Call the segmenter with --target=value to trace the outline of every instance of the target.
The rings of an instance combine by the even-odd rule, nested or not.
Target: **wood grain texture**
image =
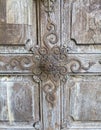
[[[0,28],[0,43],[1,45],[5,44],[12,45],[19,45],[17,44],[21,45],[25,45],[28,39],[32,39],[32,28],[31,30],[32,26],[17,24],[19,25],[15,24],[4,24],[2,25],[1,23]]]
[[[100,40],[101,34],[100,28],[101,24],[101,19],[100,15],[101,13],[101,1],[99,0],[93,1],[95,0],[90,1],[86,1],[86,2],[83,0],[75,0],[77,1],[73,1],[72,5],[71,22],[72,22],[71,25],[71,39],[74,39],[75,40],[77,44],[100,44],[101,42],[101,38]]]
[[[101,130],[101,87],[101,48],[100,43],[101,39],[100,35],[101,31],[100,27],[101,23],[101,19],[100,15],[101,11],[101,4],[100,0],[56,0],[50,0],[50,2],[54,1],[54,9],[49,6],[49,1],[45,0],[39,0],[35,1],[29,0],[0,0],[0,67],[0,130],[16,130],[14,129],[23,130],[80,130],[95,130]],[[62,81],[58,81],[54,83],[55,77],[52,81],[50,75],[47,80],[45,80],[45,75],[41,76],[45,81],[36,81],[33,77],[34,69],[37,70],[35,64],[39,67],[33,55],[34,51],[27,50],[37,44],[38,45],[40,46],[48,47],[48,43],[52,47],[56,45],[62,45],[67,47],[67,58],[66,65],[68,73],[66,77]],[[49,55],[47,62],[52,63],[49,61],[53,57]],[[19,46],[24,44],[27,43],[25,47]],[[51,13],[46,12],[52,9]],[[20,76],[25,75],[27,76]]]
[[[10,24],[23,24],[32,25],[32,14],[33,16],[32,11],[33,4],[32,0],[20,0],[22,1],[18,0],[17,1],[15,0],[6,0],[6,11],[7,23]]]
[[[101,9],[101,4],[99,0],[96,1],[92,0],[91,1],[85,0],[63,0],[65,1],[61,1],[61,17],[62,21],[61,23],[62,33],[61,31],[62,37],[62,44],[66,46],[67,47],[68,61],[79,59],[80,63],[81,61],[83,66],[84,64],[87,68],[88,64],[87,62],[91,62],[92,61],[94,63],[86,72],[83,70],[74,73],[71,70],[72,66],[75,69],[80,67],[80,66],[75,63],[71,62],[72,63],[69,62],[67,66],[69,71],[67,78],[67,82],[66,83],[61,85],[61,102],[62,106],[61,109],[62,113],[61,115],[62,125],[62,129],[65,130],[95,130],[93,129],[100,130],[101,128],[101,123],[99,115],[100,115],[100,110],[98,110],[100,107],[100,84],[101,80],[99,72],[100,72],[99,66],[99,62],[96,62],[97,58],[98,57],[94,58],[95,56],[100,55],[101,51],[100,40],[100,20],[99,13]],[[79,74],[83,76],[78,76],[78,72],[80,72]],[[96,69],[92,68],[96,65]],[[99,76],[95,76],[98,74]],[[97,73],[93,72],[96,71]],[[96,70],[99,69],[98,71]]]
[[[101,129],[100,116],[100,97],[101,95],[99,95],[100,91],[100,87],[101,77],[97,76],[69,76],[67,82],[64,87],[64,91],[63,92],[64,96],[63,105],[64,103],[63,111],[64,127],[71,130],[72,129],[90,129],[92,130],[96,128],[97,129]],[[78,102],[80,104],[75,104]],[[85,115],[82,115],[83,114]]]
[[[61,40],[60,33],[61,35],[60,28],[60,0],[56,0],[58,1],[54,2],[54,9],[50,15],[50,19],[48,16],[46,10],[47,10],[44,5],[43,2],[40,2],[40,25],[41,31],[40,36],[41,40],[40,38],[41,43],[40,41],[40,46],[44,46],[44,41],[46,42],[46,46],[50,45],[52,47],[55,45],[59,45],[61,44]],[[52,92],[54,88],[54,84],[50,81],[50,78],[48,82],[48,83],[43,82],[42,85],[42,87],[46,85],[44,84],[48,84],[46,90],[47,91],[43,91],[41,97],[42,95],[42,104],[41,102],[42,110],[42,119],[43,119],[42,121],[43,125],[42,129],[47,130],[60,130],[60,84],[57,84],[58,89],[57,90],[55,97],[54,94],[51,93],[51,96],[47,95],[45,95],[49,92],[48,91],[50,92],[48,93]],[[47,104],[47,99],[50,101],[54,100],[54,98],[56,98],[56,102],[54,104],[52,108],[51,103],[52,102],[48,103]],[[52,85],[49,90],[48,85],[49,86],[50,86],[51,83]],[[48,4],[48,1],[46,1],[46,4]],[[52,29],[51,30],[51,31],[48,30]],[[50,98],[52,98],[52,99],[48,99]],[[58,41],[57,39],[58,36]],[[48,22],[49,20],[49,24]],[[48,23],[48,27],[47,25]],[[45,40],[44,38],[45,36]],[[53,42],[50,42],[51,41]],[[50,97],[47,97],[48,96]]]
[[[6,23],[6,0],[0,0],[0,24],[2,24]]]
[[[0,45],[25,45],[28,40],[30,40],[30,44],[34,43],[37,44],[36,43],[36,25],[35,27],[36,22],[36,18],[32,18],[34,17],[33,16],[33,12],[35,16],[36,17],[35,11],[35,5],[34,5],[32,0],[25,0],[21,1],[11,0],[7,0],[5,1],[1,0],[0,3],[1,8],[0,9],[0,40]],[[35,42],[33,43],[33,40]],[[33,28],[35,29],[32,29]]]
[[[19,124],[20,127],[21,123],[24,127],[24,125],[33,126],[34,123],[38,121],[39,121],[39,94],[37,84],[33,83],[33,79],[31,77],[25,76],[12,76],[8,78],[7,76],[4,76],[0,77],[0,94],[1,92],[0,99],[0,127],[4,125],[4,126],[9,124],[15,126]]]
[[[10,74],[6,74],[9,72],[7,71],[3,72],[5,71],[0,72],[0,124],[0,130],[16,130],[14,129],[21,130],[33,130],[38,129],[39,125],[38,124],[40,119],[39,104],[39,87],[37,83],[33,82],[33,78],[29,75],[25,76],[20,76],[23,75],[22,71],[20,69],[16,74],[21,72],[21,75],[19,76],[15,75],[11,76],[11,73],[14,74],[10,68],[9,67],[11,66],[7,67],[9,68]],[[0,53],[3,54],[5,53],[5,56],[2,55],[0,59],[1,66],[0,67],[1,70],[4,70],[5,66],[3,69],[2,63],[6,61],[6,64],[12,56],[12,58],[17,58],[23,54],[20,53],[23,53],[30,58],[31,55],[27,54],[29,53],[26,48],[25,45],[28,41],[31,46],[34,46],[36,43],[36,27],[36,5],[35,1],[29,0],[0,0]],[[11,57],[10,56],[9,54],[11,54]],[[12,62],[15,63],[11,65],[13,65],[16,63]]]
[[[101,103],[101,91],[100,87],[101,85],[99,80],[99,82],[93,81],[87,81],[85,82],[81,81],[83,82],[78,82],[73,86],[72,87],[71,89],[70,87],[70,111],[71,115],[75,122],[76,121],[86,121],[84,122],[93,121],[101,121],[101,115],[100,111]]]
[[[87,26],[87,28],[89,28],[88,24],[91,22],[88,21],[85,23],[85,20],[81,21],[81,23],[79,19],[83,17],[80,17],[84,15],[81,15],[81,16],[74,10],[74,17],[72,18],[72,12],[73,8],[72,9],[73,3],[77,3],[79,4],[74,4],[78,6],[78,10],[80,10],[80,2],[83,6],[83,0],[79,1],[80,0],[75,1],[73,0],[69,0],[67,1],[61,1],[61,25],[62,31],[61,35],[62,40],[62,44],[68,47],[68,54],[69,52],[72,53],[99,53],[101,52],[100,49],[101,51],[100,41],[98,42],[92,43],[94,42],[87,42],[87,38],[85,40],[85,44],[82,40],[80,46],[77,41],[76,43],[76,39],[75,37],[73,41],[72,33],[74,33],[78,32],[78,28],[80,31],[80,28],[82,25],[83,28],[84,34],[82,31],[82,35],[81,32],[77,35],[79,38],[80,34],[81,34],[82,36],[81,40],[85,39],[84,38],[83,34],[84,36],[85,35],[87,31],[88,30],[84,27]],[[86,2],[85,3],[89,2],[88,3],[88,8],[91,8],[89,9],[92,10],[91,7],[92,9],[93,7],[93,11],[91,11],[91,12],[92,16],[93,17],[96,11],[96,15],[100,10],[100,8],[101,4],[99,0],[95,1],[97,2],[93,1],[92,0],[90,4],[89,1]],[[95,33],[96,37],[99,37],[96,39],[100,39],[100,34],[97,35],[96,32],[98,30],[100,30],[100,26],[97,25],[99,24],[95,25],[98,27],[94,28],[93,29],[92,32],[95,28]],[[78,22],[75,22],[75,23],[74,27],[72,25],[72,19],[73,19],[74,22],[76,18],[75,16],[77,15],[78,15]],[[89,35],[94,36],[90,34],[87,36],[89,40],[90,36]],[[80,26],[80,27],[76,26],[75,25],[76,25],[79,24]],[[92,6],[89,5],[92,4]],[[87,13],[85,13],[86,16]],[[87,17],[88,19],[90,18],[88,17]],[[99,20],[100,16],[98,19]],[[99,23],[100,25],[100,20]],[[83,25],[84,22],[85,24]],[[93,43],[92,45],[90,44]],[[85,11],[86,12],[86,8]],[[93,27],[93,25],[91,26]],[[74,28],[74,30],[72,29]],[[84,30],[83,27],[84,28],[85,28]],[[87,5],[86,6],[87,8]],[[81,14],[81,11],[80,12]],[[75,14],[76,12],[76,15]]]

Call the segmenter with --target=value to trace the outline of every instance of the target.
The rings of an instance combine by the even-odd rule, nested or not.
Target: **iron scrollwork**
[[[58,41],[57,27],[55,23],[51,20],[50,15],[54,10],[54,7],[56,0],[41,0],[45,8],[45,11],[48,15],[46,28],[46,32],[43,36],[43,44],[38,47],[32,47],[28,49],[33,53],[33,59],[37,59],[35,60],[34,61],[35,65],[32,70],[34,75],[33,77],[36,82],[44,81],[45,84],[44,84],[42,88],[46,95],[46,100],[53,106],[54,106],[56,99],[56,91],[58,87],[57,85],[59,81],[65,79],[64,77],[68,74],[67,73],[71,71],[71,72],[75,73],[80,71],[83,70],[87,71],[93,64],[94,63],[89,63],[88,67],[84,67],[81,62],[77,59],[68,59],[67,50],[67,48],[62,47],[64,46],[59,46],[57,45]],[[51,83],[49,82],[51,79]]]
[[[32,51],[34,58],[32,59],[36,59],[35,63],[36,63],[33,69],[33,73],[34,75],[33,77],[34,81],[38,82],[43,81],[45,83],[46,81],[46,83],[42,88],[46,95],[46,100],[53,106],[54,106],[56,99],[56,91],[58,87],[57,85],[60,80],[62,80],[67,73],[66,60],[67,62],[67,54],[65,49],[59,46],[55,45],[58,41],[58,38],[56,33],[55,32],[54,28],[51,28],[51,23],[49,22],[47,26],[47,33],[43,36],[43,40],[44,46],[36,47],[38,48],[34,47],[30,48],[30,51]],[[55,38],[49,39],[49,38],[50,35]],[[52,83],[47,83],[50,79]],[[52,48],[50,45],[50,44],[54,45]]]
[[[43,37],[43,42],[42,46],[38,47],[31,47],[30,50],[33,54],[33,59],[37,59],[34,61],[35,65],[33,68],[33,72],[34,76],[33,77],[36,82],[42,81],[46,82],[46,83],[43,87],[42,87],[44,91],[46,94],[46,100],[53,106],[54,106],[56,99],[56,91],[58,87],[57,84],[60,80],[63,81],[68,72],[71,72],[76,73],[81,71],[84,70],[86,71],[90,69],[90,67],[95,63],[89,62],[87,67],[83,66],[80,60],[79,62],[79,59],[72,58],[68,58],[67,51],[67,49],[62,46],[60,46],[56,45],[58,41],[58,37],[56,31],[56,25],[49,19],[48,18],[48,23],[46,27],[47,30]],[[47,82],[49,81],[50,79],[53,84]],[[54,46],[51,46],[52,45]]]

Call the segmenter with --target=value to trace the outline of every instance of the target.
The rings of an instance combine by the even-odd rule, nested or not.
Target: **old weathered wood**
[[[6,5],[6,0],[0,0],[0,24],[2,24],[6,23],[6,7],[5,9]]]
[[[61,15],[62,13],[62,26],[61,24],[62,30],[62,44],[64,44],[67,48],[68,56],[68,60],[70,61],[67,66],[70,72],[67,77],[67,81],[61,88],[61,95],[62,112],[61,116],[62,122],[62,126],[63,130],[85,130],[87,129],[92,130],[96,129],[99,130],[101,129],[100,110],[99,110],[101,105],[100,102],[100,84],[101,80],[99,72],[100,72],[98,65],[101,62],[96,62],[97,58],[98,57],[95,58],[96,55],[100,56],[101,52],[100,41],[100,18],[99,13],[101,9],[101,4],[99,0],[96,1],[92,0],[91,1],[85,0],[67,0],[69,1],[65,1],[61,2],[62,10]],[[85,66],[89,66],[90,65],[86,62],[91,62],[93,63],[89,69],[85,71],[80,69]],[[73,68],[75,72],[71,71]],[[96,66],[95,69],[92,67]],[[75,63],[76,59],[78,59],[77,62],[76,61]],[[78,62],[78,66],[76,63]],[[82,64],[81,67],[79,65]]]
[[[46,89],[42,92],[42,107],[43,119],[42,121],[43,125],[43,129],[46,130],[60,130],[60,98],[60,85],[61,84],[57,83],[57,86],[54,86],[54,84],[49,78],[49,81],[45,83],[43,81],[42,85],[42,89]],[[47,0],[45,4],[43,0],[40,3],[40,21],[41,27],[40,25],[41,31],[41,46],[45,45],[43,44],[45,43],[47,47],[48,45],[52,47],[55,45],[61,45],[60,38],[60,11],[60,0],[54,2],[53,7],[52,13],[49,14],[50,16],[50,18],[48,17],[48,12],[46,11],[49,11],[47,7],[48,5],[48,1]],[[58,88],[56,92],[55,94],[55,89],[56,87]],[[47,29],[48,26],[46,25],[49,25],[50,30]],[[47,100],[49,100],[49,103],[47,103]],[[55,1],[56,0],[52,0],[54,1]],[[45,6],[46,4],[47,6]],[[48,22],[49,20],[49,24]],[[51,5],[51,2],[50,3]]]
[[[27,41],[29,38],[31,43],[33,40],[32,27],[33,21],[32,16],[33,8],[32,10],[33,4],[32,0],[26,1],[27,0],[20,1],[12,0],[8,1],[10,0],[1,0],[0,3],[0,22],[1,20],[0,25],[0,45],[3,44],[3,45],[5,44],[12,45],[10,44],[16,45],[14,44],[19,45],[17,44],[22,45],[24,45]],[[36,27],[35,28],[36,30]]]
[[[0,0],[0,130],[71,130],[100,130],[101,128],[101,67],[101,15],[100,17],[101,9],[101,0],[32,0]]]
[[[64,120],[65,121],[67,120],[67,124],[66,122],[64,122],[65,124],[64,125],[71,129],[73,128],[74,129],[80,128],[83,129],[101,129],[100,116],[100,110],[99,110],[101,105],[100,98],[101,97],[100,92],[100,86],[101,78],[97,76],[69,76],[66,85],[64,87],[64,96],[66,100],[63,100],[64,106],[63,110]]]
[[[2,72],[0,72],[0,130],[16,130],[14,129],[22,130],[26,129],[27,130],[31,130],[39,127],[40,114],[39,109],[39,85],[33,81],[33,77],[28,74],[24,76],[22,70],[16,69],[20,67],[18,67],[14,70],[18,70],[16,72],[12,71],[12,67],[17,66],[15,65],[20,64],[17,61],[21,62],[22,60],[18,58],[24,57],[28,56],[30,60],[31,59],[29,53],[31,53],[25,48],[29,46],[27,44],[28,42],[31,46],[35,46],[33,45],[36,44],[36,14],[36,5],[35,1],[29,0],[18,1],[14,0],[0,0],[0,54],[2,55],[0,59],[0,64],[1,64],[0,68]],[[29,61],[25,61],[27,66],[29,63]],[[9,66],[7,62],[8,62],[13,65]],[[5,66],[7,70],[9,67],[9,71],[5,70]],[[13,61],[9,60],[10,57]]]
[[[72,4],[71,11],[72,9],[71,16],[71,39],[75,40],[77,44],[100,44],[101,38],[100,40],[101,33],[100,29],[101,23],[101,15],[100,17],[101,11],[101,1],[97,0],[96,1],[92,0],[93,1],[75,0],[77,1],[73,1]]]
[[[0,120],[0,125],[5,126],[5,125],[9,127],[9,122],[10,124],[10,125],[14,125],[14,121],[15,122],[19,122],[18,125],[17,124],[17,123],[15,125],[19,126],[22,124],[22,126],[26,125],[33,126],[34,122],[38,121],[39,119],[39,92],[37,84],[33,83],[33,79],[31,77],[27,76],[13,76],[7,77],[9,76],[2,76],[4,77],[0,77],[0,94],[1,92],[0,99]],[[36,108],[38,109],[35,109]]]

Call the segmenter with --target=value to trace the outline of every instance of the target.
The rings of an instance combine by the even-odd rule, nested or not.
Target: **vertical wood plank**
[[[70,41],[70,16],[71,10],[70,12],[71,7],[71,3],[70,0],[66,1],[63,1],[61,0],[61,26],[62,30],[61,28],[61,33],[62,37],[61,35],[62,39],[62,44],[67,46],[67,45]]]
[[[44,40],[45,40],[46,44],[47,47],[49,45],[51,47],[52,47],[56,45],[60,45],[61,44],[60,40],[61,35],[59,34],[61,34],[60,29],[60,0],[57,0],[54,4],[54,9],[50,15],[50,19],[48,16],[47,9],[41,0],[40,5],[40,21],[41,41],[40,39],[41,46],[44,46]],[[43,82],[41,87],[42,89],[42,97],[41,101],[42,107],[42,116],[43,124],[42,129],[45,130],[60,130],[60,84],[57,84],[57,91],[55,93],[55,99],[56,97],[55,102],[53,106],[49,101],[50,100],[49,98],[54,98],[54,94],[52,95],[51,95],[52,97],[49,96],[49,90],[44,90],[45,83],[46,84],[53,84],[53,86],[54,86],[53,82],[52,82],[49,77],[48,82]],[[48,30],[47,28],[47,24],[50,25],[48,24],[52,23],[52,27],[55,27],[55,31],[54,29],[55,34]],[[56,40],[57,37],[57,42],[52,44],[53,43],[49,42],[49,39],[54,40],[52,41]],[[50,88],[50,92],[51,90],[53,88]],[[44,36],[49,36],[47,37]],[[45,37],[46,39],[44,39]],[[49,20],[51,21],[48,21]]]
[[[54,8],[52,12],[51,14],[50,12],[50,18],[53,25],[54,27],[55,25],[55,30],[58,38],[58,42],[57,40],[56,44],[55,43],[53,44],[49,42],[48,43],[51,47],[55,45],[59,45],[61,44],[60,39],[60,33],[61,35],[60,30],[60,0],[57,0],[54,4]],[[48,14],[46,10],[46,8],[43,4],[43,2],[40,2],[40,24],[41,38],[41,46],[43,43],[43,37],[46,33],[47,35],[48,29],[47,31],[48,18]],[[51,34],[50,36],[50,40],[52,37],[54,41],[55,37],[52,35],[54,34]]]
[[[46,130],[60,130],[60,126],[61,128],[60,123],[60,104],[61,106],[60,101],[60,84],[58,84],[57,92],[55,93],[55,99],[56,97],[55,102],[53,106],[51,105],[53,104],[49,103],[48,98],[53,98],[51,97],[47,97],[49,96],[48,89],[47,91],[43,91],[43,95],[42,93],[43,99],[43,129]],[[48,84],[52,84],[53,83],[48,81]],[[42,88],[45,84],[44,82],[42,85]],[[52,95],[53,96],[54,98],[54,95]]]
[[[2,24],[6,23],[6,0],[0,0],[0,24],[1,24],[4,23]]]

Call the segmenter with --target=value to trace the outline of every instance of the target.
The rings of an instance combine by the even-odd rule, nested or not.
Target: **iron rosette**
[[[34,77],[38,77],[35,79],[39,79],[41,81],[46,81],[50,79],[52,79],[50,80],[54,83],[57,82],[61,80],[66,76],[68,71],[67,70],[67,56],[66,49],[62,47],[58,46],[57,47],[56,45],[51,48],[47,47],[37,47],[31,48],[31,51],[34,53],[33,58],[34,62],[36,63],[33,69],[33,71]]]

